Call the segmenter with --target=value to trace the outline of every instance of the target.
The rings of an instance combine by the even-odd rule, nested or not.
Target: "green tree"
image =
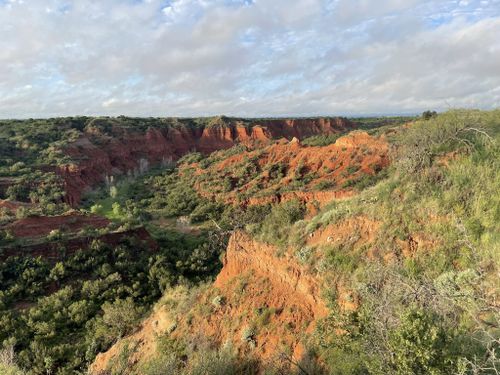
[[[61,262],[57,262],[52,269],[49,276],[50,278],[51,279],[57,282],[61,281],[65,276],[66,274],[66,270],[64,264]]]
[[[453,333],[445,329],[440,318],[433,313],[420,309],[410,309],[408,312],[404,313],[401,319],[400,326],[391,333],[389,339],[389,347],[393,354],[392,364],[395,369],[395,373],[399,375],[443,375],[452,373],[456,365],[450,352],[451,344],[453,337]]]
[[[121,203],[115,202],[112,205],[112,211],[114,216],[118,217],[122,215],[122,208],[120,204]]]
[[[133,329],[143,313],[143,309],[137,307],[130,297],[126,299],[117,299],[112,303],[107,302],[102,305],[103,314],[102,318],[103,322],[108,328],[111,335],[116,338],[123,337]]]
[[[424,120],[428,120],[432,118],[437,116],[437,112],[436,111],[432,111],[428,110],[422,113],[422,117]]]

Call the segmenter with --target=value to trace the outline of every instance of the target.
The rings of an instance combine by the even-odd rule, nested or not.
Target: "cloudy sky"
[[[197,116],[223,114],[240,116],[416,113],[428,108],[440,110],[452,107],[500,108],[500,0],[434,0],[65,0],[0,0],[0,118],[75,115]]]

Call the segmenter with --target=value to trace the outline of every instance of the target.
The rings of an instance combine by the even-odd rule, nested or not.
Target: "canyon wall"
[[[285,138],[290,139],[294,138],[301,139],[314,135],[338,133],[353,128],[353,124],[344,118],[318,118],[316,119],[269,119],[255,122],[250,126],[237,121],[224,120],[214,125],[202,127],[151,127],[143,132],[113,124],[109,133],[100,132],[98,128],[88,127],[79,139],[66,147],[64,151],[75,162],[58,167],[56,171],[65,180],[66,202],[74,207],[78,205],[81,199],[82,192],[103,182],[110,176],[131,173],[138,173],[152,165],[167,164],[194,150],[206,154],[222,149],[226,149],[240,143],[248,145],[268,142],[273,139]]]

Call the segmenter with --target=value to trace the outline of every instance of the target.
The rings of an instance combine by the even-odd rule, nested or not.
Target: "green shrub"
[[[222,212],[223,208],[220,204],[212,202],[203,202],[202,200],[190,214],[191,221],[194,223],[198,223],[203,222],[207,220],[218,220]]]
[[[114,341],[115,339],[123,337],[132,331],[136,326],[144,311],[140,308],[136,306],[132,299],[130,297],[126,299],[116,299],[113,303],[107,302],[102,305],[102,309],[103,313],[102,317],[99,321],[100,327],[98,330],[98,335],[105,337],[110,342]]]
[[[335,182],[333,181],[326,180],[322,180],[314,186],[314,189],[320,191],[331,189],[335,187]]]
[[[496,113],[484,113],[477,111],[454,110],[437,116],[425,121],[416,122],[407,131],[403,132],[398,141],[400,146],[395,165],[402,174],[417,174],[425,168],[430,166],[437,156],[461,148],[469,152],[488,140],[493,134],[486,134],[495,132],[494,127],[500,125],[500,116],[497,117]]]
[[[292,200],[274,206],[264,220],[258,230],[260,237],[263,241],[280,245],[284,245],[288,242],[288,237],[291,226],[297,221],[303,219],[305,212],[305,205],[301,202],[297,200]]]
[[[341,246],[335,246],[329,248],[326,252],[326,264],[336,273],[344,275],[348,275],[354,271],[361,264],[361,260],[357,254],[352,253],[348,252]]]
[[[361,166],[359,165],[352,165],[346,168],[347,177],[355,173],[360,170]]]
[[[423,112],[421,117],[422,117],[423,120],[430,120],[432,118],[437,116],[438,115],[436,111],[432,111],[428,110]]]
[[[306,146],[315,147],[319,146],[321,147],[329,145],[335,143],[337,139],[344,135],[344,134],[340,133],[342,134],[336,134],[322,135],[312,136],[304,139],[301,143],[302,145]]]
[[[193,152],[183,156],[183,157],[178,160],[178,163],[179,165],[184,164],[190,164],[198,162],[200,162],[204,157],[201,153],[197,152]]]
[[[418,309],[411,309],[403,314],[399,327],[390,333],[389,342],[389,348],[393,353],[392,365],[396,374],[405,375],[447,374],[454,373],[457,369],[457,357],[454,358],[452,352],[452,345],[454,333],[444,327],[443,323],[439,317],[427,311]]]

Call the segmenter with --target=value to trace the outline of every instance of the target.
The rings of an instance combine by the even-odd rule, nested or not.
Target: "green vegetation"
[[[336,293],[326,293],[332,308],[330,316],[320,324],[311,345],[316,348],[332,373],[353,374],[448,374],[491,373],[487,369],[500,364],[497,353],[499,343],[500,316],[494,295],[498,293],[498,283],[494,275],[500,268],[499,248],[500,216],[499,144],[500,112],[452,111],[418,123],[399,135],[396,161],[387,178],[359,195],[343,202],[334,202],[304,227],[306,232],[351,218],[364,217],[382,222],[377,237],[369,246],[376,251],[374,260],[358,254],[362,248],[350,246],[330,250],[320,270],[325,278],[333,275],[356,294],[361,302],[360,308],[352,312],[342,311]],[[419,234],[428,238],[432,246],[422,244],[415,254],[403,256],[399,243]],[[347,334],[339,336],[334,334],[335,329],[345,329]],[[396,258],[388,264],[383,260],[389,256]]]
[[[296,200],[285,202],[273,207],[268,215],[264,218],[262,222],[257,225],[253,228],[253,233],[257,235],[262,241],[271,243],[283,246],[288,242],[290,229],[293,224],[304,217],[305,212],[305,208],[304,204]]]
[[[260,176],[264,171],[270,180],[278,181],[287,173],[285,166],[276,164],[263,171],[252,157],[231,165],[212,180],[196,174],[196,166],[204,168],[243,151],[243,145],[205,157],[198,153],[187,154],[179,163],[179,168],[154,169],[134,179],[125,177],[87,195],[83,207],[112,219],[118,227],[145,225],[161,249],[154,253],[134,237],[111,246],[95,240],[89,247],[54,264],[41,258],[11,257],[0,263],[0,370],[0,374],[71,374],[84,371],[96,354],[133,331],[154,302],[178,288],[195,291],[200,283],[209,280],[220,270],[220,256],[231,230],[242,228],[257,239],[278,246],[280,254],[292,250],[295,259],[321,281],[329,314],[317,322],[315,331],[302,337],[308,350],[302,361],[295,363],[284,350],[279,359],[286,364],[258,363],[252,354],[259,331],[270,329],[279,313],[270,307],[253,307],[255,318],[240,334],[246,350],[238,356],[230,344],[216,348],[208,338],[173,338],[168,334],[158,337],[158,355],[141,365],[141,374],[256,374],[260,366],[269,374],[434,374],[493,374],[500,366],[500,312],[498,305],[500,258],[500,111],[451,111],[443,114],[427,113],[406,128],[398,126],[409,118],[377,119],[355,119],[364,129],[376,134],[386,134],[392,145],[392,166],[374,176],[361,175],[358,165],[349,168],[346,174],[359,176],[345,183],[359,191],[354,197],[332,202],[308,220],[304,203],[294,200],[259,206],[227,205],[195,193],[195,185],[210,193],[229,193],[252,181],[252,188],[240,194],[240,199],[257,196],[261,191]],[[0,132],[3,151],[0,177],[16,179],[7,192],[9,197],[33,202],[41,214],[61,211],[61,183],[53,172],[42,172],[43,157],[53,165],[69,162],[55,150],[85,127],[111,135],[116,124],[144,131],[151,126],[218,126],[228,119],[77,119],[39,121],[41,131],[22,132],[22,122],[7,122]],[[214,292],[207,306],[199,306],[193,292],[169,302],[168,309],[187,316],[193,308],[209,314],[230,308],[233,302]],[[333,238],[314,246],[306,243],[310,235],[321,228],[351,222],[342,241]],[[126,374],[135,343],[129,341],[109,367],[109,374]],[[308,146],[331,144],[337,136],[316,137],[303,141]],[[299,165],[294,175],[297,186],[312,177]],[[65,234],[57,230],[48,236],[65,250]],[[0,223],[13,221],[12,213],[0,212]],[[9,233],[3,231],[0,240],[11,244]],[[331,187],[327,181],[316,184],[318,190]],[[66,129],[54,136],[54,127]],[[21,217],[30,214],[23,209],[17,213]],[[347,301],[356,307],[344,308]]]
[[[431,119],[432,118],[437,116],[438,115],[436,111],[432,111],[428,110],[422,113],[422,119],[427,120]]]
[[[107,348],[118,338],[122,337],[133,329],[148,307],[159,298],[164,290],[180,282],[198,281],[215,274],[219,268],[219,249],[202,237],[194,238],[190,236],[178,234],[174,236],[163,234],[166,238],[157,238],[162,250],[154,253],[134,237],[113,246],[94,241],[91,246],[55,264],[51,264],[41,258],[11,257],[0,264],[0,340],[5,345],[14,345],[17,355],[17,362],[22,368],[29,369],[28,374],[39,374],[57,370],[62,374],[84,369],[97,353]]]
[[[306,138],[300,143],[305,146],[318,147],[326,146],[335,143],[337,139],[344,135],[344,134],[340,133],[339,134],[319,135]]]
[[[41,120],[0,120],[0,177],[0,182],[5,181],[5,188],[0,190],[0,199],[8,199],[36,203],[40,212],[44,214],[51,214],[63,212],[67,207],[61,204],[64,196],[63,181],[55,172],[56,167],[73,162],[70,158],[63,153],[63,148],[69,143],[76,140],[83,129],[87,120],[83,117],[66,118]]]
[[[370,134],[380,134],[386,130],[416,119],[414,116],[394,116],[392,117],[365,117],[351,118],[347,119],[355,124],[357,130],[362,130],[366,131]],[[335,143],[337,139],[344,135],[344,133],[337,133],[339,134],[317,135],[306,138],[300,144],[307,146],[326,146]]]

